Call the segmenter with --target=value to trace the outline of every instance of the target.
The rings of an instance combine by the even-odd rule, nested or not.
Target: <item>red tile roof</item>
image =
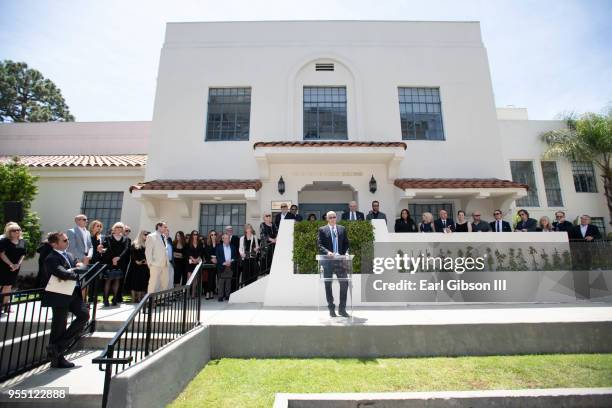
[[[19,156],[20,162],[30,167],[42,168],[63,167],[142,167],[146,165],[147,159],[147,154],[140,154],[138,155],[33,155]],[[13,156],[0,156],[0,163],[8,163],[12,161]]]
[[[406,150],[407,146],[405,142],[375,142],[371,141],[367,142],[353,141],[275,141],[271,142],[257,142],[253,145],[253,149],[257,149],[259,147],[400,147]]]
[[[451,178],[447,179],[439,178],[422,179],[418,178],[405,178],[403,179],[396,179],[394,182],[395,186],[401,189],[428,189],[449,188],[453,189],[470,188],[523,188],[528,189],[528,185],[512,181],[493,178],[484,179],[474,178]]]
[[[260,180],[243,180],[231,179],[225,180],[203,179],[198,180],[154,180],[152,181],[139,183],[130,187],[130,193],[134,190],[230,190],[253,189],[257,191],[263,186]]]

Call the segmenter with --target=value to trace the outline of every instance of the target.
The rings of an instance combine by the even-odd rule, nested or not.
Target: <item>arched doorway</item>
[[[349,202],[353,200],[357,201],[357,193],[351,185],[344,184],[340,181],[313,181],[313,183],[304,186],[298,193],[298,202],[300,213],[305,220],[311,214],[315,214],[317,220],[321,220],[327,211],[335,211],[340,219],[343,212],[347,210]]]

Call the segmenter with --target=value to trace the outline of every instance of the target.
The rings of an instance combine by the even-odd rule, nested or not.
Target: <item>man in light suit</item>
[[[227,232],[222,235],[222,245],[217,245],[216,248],[217,270],[217,275],[219,279],[218,297],[218,301],[229,300],[229,294],[230,296],[232,278],[237,275],[237,270],[238,252],[234,246],[230,242],[230,237]]]
[[[349,242],[346,230],[343,226],[337,224],[337,216],[335,212],[329,211],[326,215],[327,225],[319,228],[318,233],[317,244],[320,254],[325,255],[344,255],[348,253],[349,247]],[[336,261],[324,261],[322,264],[325,281],[325,289],[329,312],[331,317],[336,317],[334,301],[332,290],[332,280],[334,272],[339,279],[347,278],[347,271],[337,265]],[[339,314],[344,317],[350,317],[346,311],[347,292],[349,284],[347,280],[340,280],[340,291]]]
[[[349,206],[349,211],[343,213],[342,216],[342,220],[355,221],[360,221],[365,219],[363,213],[358,211],[357,208],[357,202],[355,201],[351,201],[348,206]]]
[[[77,283],[71,295],[48,291],[42,292],[41,307],[52,307],[52,316],[51,329],[47,354],[53,368],[69,368],[74,367],[74,363],[67,361],[64,356],[65,351],[82,331],[89,319],[89,309],[83,302],[81,291]],[[79,274],[87,272],[87,267],[81,263],[77,263],[71,253],[66,251],[69,245],[68,236],[62,232],[49,233],[48,241],[53,249],[45,259],[44,263],[45,275],[41,283],[46,286],[52,275],[61,280],[74,280],[78,282]],[[76,316],[67,329],[66,327],[68,314],[70,311]]]
[[[150,273],[150,277],[148,287],[148,293],[153,293],[165,289],[169,280],[169,262],[167,246],[168,245],[166,237],[168,230],[167,223],[159,221],[155,226],[156,231],[148,235],[145,244],[145,255]]]
[[[502,211],[498,209],[494,211],[494,218],[496,219],[489,224],[492,232],[512,232],[511,226],[509,222],[502,220]]]
[[[87,224],[88,220],[86,215],[82,214],[78,214],[74,219],[76,226],[66,231],[69,242],[69,246],[67,251],[73,255],[77,262],[81,262],[86,265],[88,264],[93,254],[93,247],[90,234],[87,228]]]

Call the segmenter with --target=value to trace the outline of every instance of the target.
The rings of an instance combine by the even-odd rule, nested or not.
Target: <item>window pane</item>
[[[588,162],[577,162],[573,161],[572,164],[573,175],[576,192],[589,192],[596,193],[597,191],[594,169],[592,163]]]
[[[516,205],[520,207],[538,207],[539,203],[533,165],[532,161],[511,161],[511,172],[513,181],[528,185],[528,195],[520,199],[516,200]]]
[[[541,164],[545,188],[548,207],[554,207],[563,206],[561,191],[556,163],[557,162],[551,161],[542,161]]]
[[[409,204],[408,207],[411,216],[417,225],[419,223],[422,221],[422,214],[425,212],[429,212],[433,215],[434,219],[437,219],[440,210],[446,210],[451,218],[454,213],[453,204],[451,203],[426,203],[424,204]]]
[[[219,233],[219,238],[227,225],[232,225],[235,235],[242,235],[244,232],[244,226],[246,218],[246,204],[201,204],[200,208],[199,229],[203,236],[213,229]]]
[[[348,139],[347,132],[346,91],[346,87],[304,87],[303,123],[304,131],[304,139],[337,139],[344,140]]]
[[[210,88],[209,91],[206,136],[206,141],[229,140],[249,140],[250,100],[251,88]]]
[[[114,223],[121,221],[121,215],[123,199],[123,192],[84,192],[81,207],[81,212],[87,216],[90,222],[96,219],[101,221],[103,225],[103,232],[107,233]]]
[[[435,88],[408,88],[400,87],[398,89],[400,108],[400,118],[402,130],[402,139],[406,140],[410,139],[423,140],[444,140],[444,135],[442,123],[441,106],[439,96],[439,89]]]

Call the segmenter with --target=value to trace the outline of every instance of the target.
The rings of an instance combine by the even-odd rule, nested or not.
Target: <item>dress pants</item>
[[[233,268],[229,267],[223,267],[219,276],[219,280],[218,297],[220,298],[229,297],[230,293],[233,274]]]
[[[157,292],[161,290],[165,290],[169,282],[169,274],[168,265],[162,267],[158,266],[150,265],[149,267],[150,275],[147,293],[152,293]]]
[[[74,295],[72,300],[68,307],[52,307],[52,318],[49,344],[55,346],[61,355],[74,339],[80,334],[90,317],[88,308],[83,302],[80,296]],[[72,322],[68,328],[66,327],[68,314],[71,311],[76,317]]]
[[[332,282],[334,272],[338,278],[344,279],[348,278],[347,273],[342,264],[334,261],[325,261],[322,263],[323,271],[326,299],[328,304],[328,308],[331,309],[335,308],[332,290]],[[346,280],[339,280],[340,292],[340,297],[339,310],[346,310],[347,293],[349,282]]]

